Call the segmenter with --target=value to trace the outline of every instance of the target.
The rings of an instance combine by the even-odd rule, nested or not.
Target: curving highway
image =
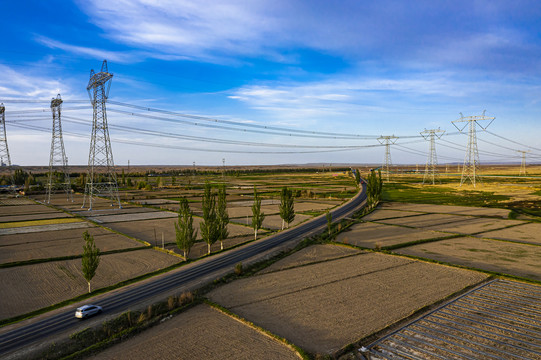
[[[281,232],[263,239],[191,264],[146,282],[115,291],[94,302],[104,308],[104,313],[113,314],[120,313],[134,307],[137,304],[163,294],[165,299],[168,293],[183,291],[191,283],[207,278],[214,279],[223,276],[225,270],[232,271],[237,262],[246,262],[263,252],[274,248],[290,241],[303,239],[320,231],[326,227],[326,216],[321,216],[289,230]],[[20,326],[8,326],[12,330],[0,329],[0,356],[3,357],[32,344],[42,341],[48,337],[60,334],[67,331],[75,331],[81,325],[80,320],[75,318],[73,308],[70,308],[53,315],[47,316]],[[334,221],[350,216],[364,205],[366,198],[366,184],[362,184],[361,192],[345,204],[331,212]]]

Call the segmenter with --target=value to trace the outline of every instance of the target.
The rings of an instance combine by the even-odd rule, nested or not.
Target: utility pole
[[[466,180],[470,180],[474,187],[476,186],[476,182],[481,180],[479,176],[479,159],[476,134],[476,125],[479,125],[483,131],[494,121],[495,117],[489,117],[485,116],[486,109],[481,116],[472,116],[464,117],[460,112],[461,118],[451,122],[462,133],[469,124],[469,139],[462,172],[460,187]],[[491,120],[484,128],[478,121],[486,121]],[[466,123],[461,128],[456,125],[456,123]]]
[[[222,178],[226,177],[225,176],[225,158],[223,158],[222,161],[223,165],[222,170]]]
[[[425,130],[419,134],[421,134],[425,140],[430,140],[430,150],[429,155],[427,159],[423,180],[424,185],[430,178],[434,186],[435,180],[438,176],[437,167],[437,158],[435,146],[435,138],[441,138],[441,137],[445,131],[438,129]]]
[[[519,172],[519,176],[524,175],[526,175],[526,153],[529,153],[530,151],[531,150],[525,151],[518,150],[516,151],[522,154],[522,158],[521,167]]]
[[[390,149],[390,145],[395,143],[398,138],[399,137],[397,137],[393,135],[391,136],[380,136],[377,140],[381,143],[379,144],[385,145],[385,155],[384,162],[382,166],[386,174],[386,179],[388,183],[389,181],[389,176],[390,172],[389,168],[392,166]]]
[[[12,169],[12,165],[10,157],[8,145],[7,140],[5,120],[5,107],[2,102],[0,105],[0,149],[1,167],[7,166],[8,174],[9,181],[13,191],[15,191],[15,186],[13,174]],[[5,158],[7,162],[3,162]]]
[[[106,109],[106,102],[108,98],[112,76],[114,75],[108,72],[107,61],[104,60],[101,67],[101,71],[96,74],[92,68],[90,73],[90,77],[87,89],[91,103],[93,107],[93,122],[88,164],[88,174],[83,203],[83,209],[87,200],[89,201],[89,206],[88,210],[92,210],[93,197],[102,194],[106,195],[110,200],[112,206],[116,203],[120,209],[121,207],[118,191],[118,186],[108,128]]]
[[[57,185],[54,178],[54,169],[55,165],[60,165],[63,178],[58,185],[66,192],[67,200],[73,202],[70,178],[68,166],[68,159],[66,156],[62,133],[61,118],[62,99],[59,93],[56,98],[52,98],[50,107],[52,112],[53,121],[49,168],[48,179],[46,187],[46,201],[49,205],[51,196]]]

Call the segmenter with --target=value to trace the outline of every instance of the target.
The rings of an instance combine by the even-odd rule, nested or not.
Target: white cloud
[[[10,67],[0,64],[0,72],[2,75],[0,78],[0,88],[2,93],[2,97],[9,98],[25,97],[38,98],[49,98],[56,97],[57,94],[67,92],[68,89],[65,83],[58,79],[49,78],[31,73],[25,73],[19,72]]]

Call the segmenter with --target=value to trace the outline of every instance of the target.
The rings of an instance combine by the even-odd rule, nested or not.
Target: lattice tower
[[[377,139],[381,144],[385,145],[385,155],[384,162],[382,165],[382,167],[386,175],[386,180],[388,183],[390,176],[390,167],[392,167],[391,155],[390,150],[390,145],[395,143],[398,138],[399,137],[397,137],[393,135],[391,136],[381,136]]]
[[[464,117],[460,112],[461,118],[451,122],[461,133],[469,124],[469,139],[462,172],[460,187],[466,180],[470,180],[474,187],[476,186],[476,182],[481,182],[479,175],[479,164],[480,166],[478,151],[476,133],[476,125],[479,125],[483,131],[492,123],[495,117],[489,117],[485,116],[485,110],[481,116],[472,116]],[[479,122],[479,121],[491,120],[484,128]],[[463,127],[459,128],[455,123],[465,123]]]
[[[61,119],[61,114],[62,100],[59,93],[57,97],[52,99],[50,107],[51,107],[53,121],[52,128],[52,135],[49,166],[48,179],[46,187],[46,201],[49,205],[51,196],[57,188],[62,188],[65,193],[66,193],[68,201],[73,201],[69,171],[68,166],[68,160],[65,151],[62,132]],[[54,167],[60,165],[60,172]]]
[[[105,59],[102,64],[101,70],[98,74],[91,70],[90,75],[90,79],[87,88],[93,109],[93,120],[88,165],[88,171],[87,182],[85,188],[85,194],[82,207],[84,208],[87,200],[89,203],[89,210],[92,210],[93,197],[101,195],[107,198],[111,201],[111,206],[118,204],[119,209],[121,206],[118,191],[118,186],[108,128],[106,109],[106,102],[108,98],[112,76],[114,75],[108,72],[107,62]]]
[[[526,175],[526,154],[530,152],[530,150],[526,151],[517,150],[517,152],[521,153],[522,157],[521,168],[520,166],[519,176],[524,175]]]
[[[441,137],[445,131],[438,129],[425,130],[419,133],[426,139],[430,141],[430,150],[429,155],[427,159],[423,180],[423,185],[430,180],[434,186],[435,181],[439,176],[437,169],[437,158],[435,146],[435,139]]]
[[[5,107],[3,103],[0,106],[0,162],[0,166],[7,167],[8,172],[8,176],[10,184],[13,191],[15,188],[13,174],[13,170],[11,162],[7,140],[5,120]]]

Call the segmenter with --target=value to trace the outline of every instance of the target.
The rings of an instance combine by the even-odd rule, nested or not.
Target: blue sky
[[[51,112],[33,113],[30,109],[48,109],[48,102],[8,102],[12,99],[47,100],[59,93],[65,101],[63,108],[64,141],[70,164],[87,164],[92,113],[89,104],[75,101],[89,99],[86,90],[90,69],[98,69],[106,58],[113,78],[109,100],[231,122],[236,130],[193,125],[197,121],[172,115],[135,116],[116,111],[132,111],[129,107],[109,105],[108,116],[115,164],[192,164],[221,165],[224,157],[227,164],[342,163],[382,163],[385,151],[376,138],[381,135],[399,136],[391,151],[393,163],[425,164],[429,144],[418,134],[426,128],[447,130],[437,148],[439,163],[463,161],[467,136],[458,134],[451,122],[461,116],[480,115],[486,109],[486,116],[497,117],[485,133],[478,133],[481,161],[520,161],[517,150],[530,150],[530,161],[541,161],[540,123],[541,97],[541,4],[537,1],[296,1],[292,0],[252,1],[154,1],[150,0],[116,1],[94,0],[92,1],[5,1],[2,5],[2,46],[0,53],[0,99],[5,100],[8,143],[13,163],[24,165],[47,165],[49,160]],[[244,132],[253,125],[317,132],[368,135],[363,139],[293,136],[286,131]],[[153,135],[120,130],[114,125],[159,132]],[[179,139],[177,135],[198,137],[194,139]],[[253,146],[245,142],[265,144],[270,146]],[[186,120],[176,124],[171,118]]]

